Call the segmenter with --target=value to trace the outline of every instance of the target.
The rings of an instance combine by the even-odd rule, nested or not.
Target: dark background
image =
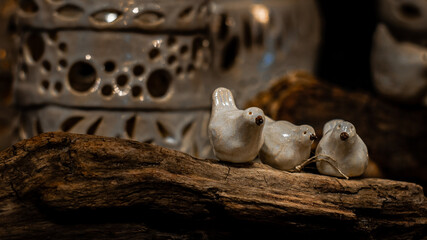
[[[370,63],[370,58],[373,34],[378,21],[376,13],[376,1],[343,1],[317,0],[323,23],[323,30],[322,43],[320,47],[316,76],[323,80],[334,83],[349,89],[364,89],[373,93],[374,90],[371,78]]]

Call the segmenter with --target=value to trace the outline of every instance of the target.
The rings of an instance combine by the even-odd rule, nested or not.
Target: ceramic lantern
[[[118,0],[96,1],[74,0],[27,0],[19,1],[18,22],[20,36],[19,55],[16,71],[15,102],[23,108],[21,132],[24,139],[48,131],[66,131],[124,138],[153,143],[179,150],[201,157],[211,154],[207,133],[210,110],[210,97],[215,87],[224,86],[233,90],[241,104],[272,84],[271,79],[292,70],[299,69],[312,70],[320,36],[318,15],[315,2],[291,0],[259,1],[143,0]]]

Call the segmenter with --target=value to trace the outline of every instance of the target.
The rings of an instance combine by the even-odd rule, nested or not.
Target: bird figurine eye
[[[338,125],[338,129],[342,128],[341,127],[341,125]]]
[[[303,134],[306,135],[307,133],[307,131],[304,131]]]
[[[252,115],[252,112],[249,112],[249,115]]]

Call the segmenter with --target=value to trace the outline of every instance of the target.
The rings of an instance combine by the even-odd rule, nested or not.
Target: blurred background
[[[128,138],[174,148],[201,157],[210,156],[205,130],[209,115],[209,94],[215,86],[226,86],[233,89],[241,106],[255,98],[262,90],[277,98],[292,90],[292,84],[288,83],[278,92],[273,87],[282,76],[301,71],[314,75],[316,85],[302,85],[295,97],[281,98],[295,105],[283,104],[271,115],[297,123],[313,125],[320,136],[323,123],[331,118],[343,118],[354,123],[360,136],[367,142],[372,162],[370,176],[410,181],[427,186],[427,158],[424,153],[427,143],[427,111],[427,2],[420,0],[389,0],[349,2],[320,0],[314,1],[239,1],[235,4],[224,1],[198,1],[197,5],[184,0],[171,4],[166,1],[157,1],[162,12],[157,12],[146,6],[156,1],[106,1],[108,8],[81,1],[1,0],[0,5],[0,149],[4,149],[20,139],[55,130]],[[180,108],[189,112],[185,118],[180,114]]]

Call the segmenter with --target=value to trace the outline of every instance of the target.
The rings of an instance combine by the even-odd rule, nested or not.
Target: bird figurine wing
[[[214,113],[226,110],[238,110],[238,109],[235,104],[233,96],[230,90],[220,87],[215,90],[212,95],[212,113]]]

